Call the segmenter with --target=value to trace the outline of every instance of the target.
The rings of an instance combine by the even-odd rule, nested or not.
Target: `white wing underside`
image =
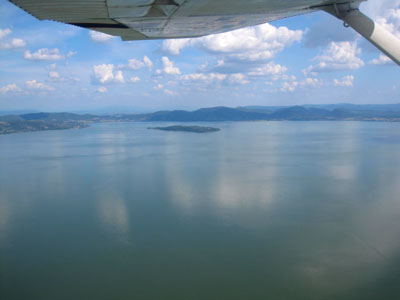
[[[79,26],[121,37],[124,40],[131,40],[192,37],[224,32],[240,28],[264,23],[287,17],[312,11],[321,6],[334,3],[347,2],[347,1],[305,0],[9,0],[40,20],[52,20]]]

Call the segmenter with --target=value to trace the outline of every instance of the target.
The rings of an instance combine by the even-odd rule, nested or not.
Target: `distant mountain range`
[[[173,111],[161,111],[153,113],[137,115],[120,115],[121,118],[129,118],[141,121],[162,121],[185,122],[198,122],[235,121],[253,121],[264,120],[268,121],[277,120],[309,121],[316,120],[354,120],[383,121],[400,121],[400,104],[390,105],[358,105],[344,104],[340,105],[313,105],[282,107],[274,107],[252,106],[234,108],[220,107],[205,108],[192,111],[175,110]]]
[[[364,105],[342,104],[335,104],[333,105],[309,105],[285,107],[251,106],[234,108],[224,107],[220,107],[204,108],[193,111],[176,110],[170,111],[160,111],[152,113],[140,114],[121,114],[105,115],[62,113],[45,113],[47,112],[8,115],[0,116],[0,134],[12,133],[24,131],[32,131],[49,130],[87,127],[90,123],[131,121],[144,122],[208,122],[231,121],[319,121],[325,120],[330,121],[341,121],[345,120],[354,121],[381,121],[400,122],[400,104],[380,105]]]

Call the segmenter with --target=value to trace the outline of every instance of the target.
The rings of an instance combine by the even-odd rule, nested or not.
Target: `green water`
[[[202,134],[179,132],[164,132],[145,129],[160,123],[127,123],[99,124],[87,129],[13,134],[0,137],[0,300],[70,299],[391,299],[400,299],[400,124],[391,123],[343,122],[244,122],[240,123],[209,123],[205,125],[222,128],[220,132]]]

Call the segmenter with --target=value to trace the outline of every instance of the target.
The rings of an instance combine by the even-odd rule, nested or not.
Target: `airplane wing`
[[[346,22],[400,65],[400,41],[361,13],[354,14],[361,2],[367,0],[8,0],[40,20],[52,20],[82,27],[120,37],[124,40],[136,40],[195,37],[228,31],[318,10],[324,10]]]
[[[193,37],[228,31],[239,28],[256,25],[299,14],[312,11],[312,7],[324,4],[327,1],[319,0],[286,0],[282,1],[272,0],[164,0],[9,0],[13,3],[26,11],[40,20],[52,20],[87,28],[112,35],[120,36],[124,40],[171,38]]]

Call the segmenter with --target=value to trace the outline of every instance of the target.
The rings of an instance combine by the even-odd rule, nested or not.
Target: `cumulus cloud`
[[[11,33],[12,31],[8,28],[4,29],[0,29],[0,49],[13,49],[22,48],[26,46],[26,42],[24,40],[17,38],[7,39],[7,38]]]
[[[63,82],[76,83],[81,81],[81,79],[71,74],[70,75],[66,74],[63,74],[58,70],[57,65],[58,64],[55,63],[48,65],[46,68],[48,72],[48,81],[55,82]]]
[[[0,29],[0,40],[4,39],[6,37],[10,34],[11,34],[11,30],[8,28],[4,29]]]
[[[247,75],[243,73],[226,74],[218,73],[214,73],[194,73],[186,74],[179,76],[180,81],[184,86],[188,87],[194,87],[202,89],[210,86],[211,85],[218,85],[222,83],[230,85],[242,85],[249,84],[250,81]]]
[[[177,55],[187,46],[193,44],[194,39],[184,38],[180,39],[168,39],[164,40],[161,47],[162,51],[166,52],[169,54],[173,55]]]
[[[103,86],[99,87],[96,91],[96,92],[101,93],[106,93],[107,92],[107,88]]]
[[[400,38],[400,7],[396,9],[389,9],[385,10],[382,16],[378,17],[376,21],[386,29],[395,35],[399,38]]]
[[[116,71],[114,78],[116,82],[123,83],[124,83],[124,79],[122,71],[118,70],[120,71]]]
[[[360,7],[362,11],[363,11],[373,18],[376,18],[384,16],[388,10],[392,9],[399,8],[400,4],[400,0],[368,0],[370,1],[363,2]]]
[[[246,79],[246,76],[244,74],[240,73],[234,73],[236,74],[232,74],[229,76],[229,80],[231,83],[242,84],[248,84],[250,81]]]
[[[216,56],[217,60],[216,64],[203,64],[198,73],[194,73],[182,76],[182,79],[186,81],[209,82],[215,82],[223,76],[225,77],[221,81],[227,79],[227,82],[234,82],[243,84],[248,83],[248,76],[280,76],[287,71],[286,67],[272,62],[271,60],[280,52],[294,43],[300,41],[305,33],[301,30],[291,30],[286,27],[276,27],[270,24],[262,24],[262,25],[239,29],[234,31],[197,38],[165,40],[162,45],[162,51],[175,55],[180,53],[186,47],[194,47],[205,51]],[[160,69],[157,73],[163,73]],[[238,78],[244,76],[242,79]]]
[[[305,80],[301,81],[287,81],[283,82],[282,86],[280,90],[283,92],[293,92],[297,89],[299,88],[312,87],[316,87],[322,84],[320,79],[314,78],[306,78]]]
[[[15,84],[9,84],[0,88],[0,92],[1,94],[5,94],[15,92],[13,93],[22,91],[21,88],[20,88]]]
[[[131,83],[136,83],[140,81],[140,78],[137,76],[133,76],[135,77],[132,77],[127,81]]]
[[[274,62],[269,62],[269,63],[256,67],[252,68],[248,73],[249,75],[254,76],[258,76],[275,75],[279,75],[284,73],[287,71],[287,67],[283,66],[279,64],[275,64]]]
[[[50,91],[54,91],[55,89],[54,87],[50,86],[36,80],[29,80],[31,81],[26,81],[26,83],[25,83],[27,88],[33,90]]]
[[[390,58],[383,54],[381,54],[378,58],[372,59],[369,63],[369,64],[376,65],[381,65],[392,64],[393,62]]]
[[[335,86],[348,87],[352,87],[353,85],[354,80],[354,76],[350,75],[344,77],[340,80],[334,79],[334,81],[333,81]]]
[[[276,27],[267,23],[257,26],[244,28],[229,32],[211,35],[199,38],[167,40],[162,43],[162,50],[171,54],[179,54],[185,47],[190,46],[199,48],[211,53],[225,55],[233,59],[249,61],[267,60],[272,58],[286,47],[301,40],[303,36],[303,31],[299,30],[290,30],[286,27]]]
[[[331,42],[321,55],[317,56],[313,60],[318,62],[317,64],[311,66],[305,70],[305,73],[326,72],[338,70],[349,70],[347,69],[355,70],[360,68],[364,66],[364,62],[357,56],[361,54],[361,49],[358,48],[356,42],[350,42]]]
[[[320,79],[316,78],[307,78],[301,83],[305,86],[310,86],[315,87],[321,84],[321,83]]]
[[[180,76],[180,79],[184,81],[196,81],[201,82],[208,83],[225,80],[227,77],[227,75],[225,74],[213,73],[190,73],[192,74],[187,74]]]
[[[56,71],[50,71],[49,73],[49,77],[55,79],[59,79],[60,77],[59,73]]]
[[[93,81],[96,83],[106,84],[111,83],[124,83],[124,79],[123,74],[121,70],[114,71],[115,66],[112,64],[104,64],[100,65],[94,65],[93,68]]]
[[[158,83],[154,88],[155,90],[159,90],[163,88],[164,86],[162,84]]]
[[[69,51],[66,56],[66,58],[69,58],[77,54],[77,52],[75,51]]]
[[[76,54],[76,52],[72,52],[72,51],[68,52],[67,55],[61,54],[58,48],[50,49],[46,48],[42,48],[37,51],[33,53],[31,53],[28,49],[24,54],[24,58],[28,60],[43,61],[52,61],[61,60],[72,56]]]
[[[92,41],[99,43],[104,43],[108,42],[115,37],[101,32],[91,30],[90,32],[89,30],[89,35]]]
[[[49,70],[55,70],[57,68],[57,64],[55,63],[50,64],[47,68]]]
[[[119,68],[121,69],[134,70],[138,70],[145,67],[151,69],[153,65],[152,61],[146,56],[144,56],[142,60],[137,59],[133,58],[128,60],[128,64],[126,65],[120,65]]]
[[[174,63],[168,59],[169,58],[165,56],[163,57],[162,58],[162,69],[160,69],[156,70],[156,74],[162,74],[173,75],[177,75],[181,74],[181,73],[178,67],[175,67]]]
[[[171,96],[175,96],[178,94],[168,89],[164,89],[164,91],[163,92],[167,95]]]
[[[62,81],[63,79],[60,75],[58,71],[52,70],[50,70],[48,74],[49,79],[53,81]]]
[[[0,42],[0,49],[11,49],[22,48],[26,46],[26,42],[21,39],[15,38],[14,37],[11,41],[7,42]]]

